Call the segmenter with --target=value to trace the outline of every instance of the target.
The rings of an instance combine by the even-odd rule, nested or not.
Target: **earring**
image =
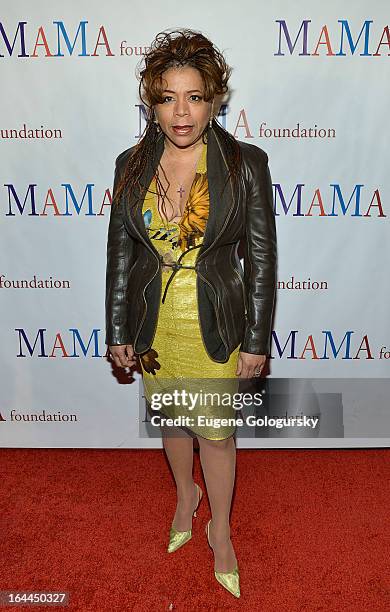
[[[213,100],[211,109],[211,113],[209,121],[209,127],[212,128],[213,115],[214,105],[214,100]]]
[[[153,122],[155,125],[157,132],[160,132],[160,128],[158,120],[157,121],[156,116],[154,110],[153,111]]]

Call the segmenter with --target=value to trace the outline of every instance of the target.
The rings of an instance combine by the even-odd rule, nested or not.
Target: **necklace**
[[[183,195],[186,191],[181,181],[178,181],[178,180],[174,172],[171,170],[173,176],[175,180],[178,183],[179,187],[180,188],[175,191],[180,194],[180,204],[183,196]],[[203,152],[203,145],[201,148],[201,152],[199,156],[195,165],[195,171],[197,167],[200,160],[201,156]]]

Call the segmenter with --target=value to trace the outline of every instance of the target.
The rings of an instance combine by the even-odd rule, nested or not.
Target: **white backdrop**
[[[21,1],[3,4],[0,18],[1,122],[1,288],[0,362],[1,368],[0,445],[4,447],[160,447],[162,442],[139,435],[138,405],[142,390],[141,374],[117,373],[105,357],[104,310],[106,241],[115,157],[136,142],[144,127],[135,72],[142,53],[160,30],[177,27],[197,28],[213,40],[233,68],[231,81],[232,95],[222,124],[239,139],[258,145],[267,152],[274,188],[279,260],[277,305],[275,314],[270,376],[275,378],[388,379],[390,359],[389,289],[388,116],[390,43],[387,2],[336,2],[302,1],[294,3],[244,0],[238,5],[200,0],[195,3],[115,0],[109,3]],[[361,407],[374,419],[382,419],[377,433],[365,436],[364,429],[347,430],[360,413],[345,421],[344,439],[300,440],[238,440],[239,446],[321,446],[388,445],[387,398],[379,405]],[[310,281],[318,286],[306,289],[302,283]],[[293,276],[294,289],[284,287]]]

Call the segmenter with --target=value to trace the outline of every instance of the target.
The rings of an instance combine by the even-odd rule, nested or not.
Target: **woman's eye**
[[[194,94],[190,96],[191,99],[195,98],[197,99],[192,101],[197,101],[202,99],[202,97],[196,94]],[[163,99],[163,103],[164,103],[168,100],[171,100],[172,98],[172,96],[165,96]]]

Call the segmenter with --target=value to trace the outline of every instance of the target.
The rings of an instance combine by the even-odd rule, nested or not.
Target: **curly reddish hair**
[[[149,50],[144,57],[145,67],[138,72],[140,81],[139,90],[141,100],[149,107],[163,102],[163,93],[164,88],[162,73],[166,70],[173,67],[190,66],[196,68],[201,74],[204,84],[204,100],[211,101],[215,95],[224,94],[229,90],[227,85],[232,69],[227,65],[223,56],[210,40],[200,33],[189,29],[182,29],[169,32],[160,32],[155,38]]]

